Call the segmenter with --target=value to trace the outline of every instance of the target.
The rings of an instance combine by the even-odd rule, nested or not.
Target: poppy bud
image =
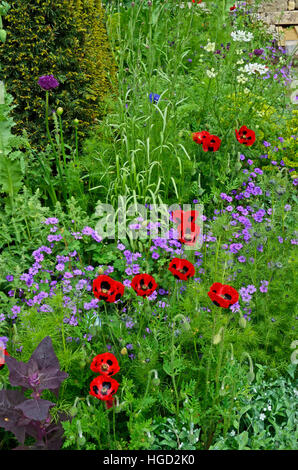
[[[76,118],[75,120],[74,118],[74,122],[73,120],[74,125],[78,125],[79,124],[79,120]]]
[[[84,446],[86,442],[86,440],[84,436],[79,437],[77,438],[77,442],[78,446]]]
[[[145,313],[150,314],[151,314],[152,309],[151,308],[148,304],[144,309]]]
[[[185,331],[189,331],[191,328],[189,322],[188,323],[187,321],[183,323],[183,328]]]
[[[74,405],[70,410],[70,414],[73,418],[74,417],[76,416],[78,411],[76,407]]]
[[[255,377],[255,375],[253,371],[251,371],[247,374],[247,378],[249,382],[253,382],[253,381]]]
[[[222,339],[220,334],[216,334],[213,338],[212,343],[214,344],[218,344],[220,343]]]
[[[122,348],[120,352],[122,356],[123,355],[126,355],[127,353],[128,352],[126,347],[125,347],[123,348]]]
[[[56,112],[58,116],[61,116],[63,112],[63,108],[62,107],[58,107]]]
[[[221,327],[218,332],[213,338],[212,343],[215,344],[219,344],[222,340],[222,334],[224,330],[224,327]]]
[[[160,379],[158,377],[154,377],[152,380],[152,384],[154,387],[158,387],[160,384]]]
[[[241,317],[239,320],[239,325],[241,328],[245,328],[246,326],[247,321],[246,320],[244,317]]]

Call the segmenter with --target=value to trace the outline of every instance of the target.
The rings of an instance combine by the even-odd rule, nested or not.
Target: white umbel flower
[[[241,31],[243,30],[238,30],[231,33],[231,38],[232,36],[233,41],[242,42],[249,42],[253,39],[253,35],[251,32]]]
[[[242,74],[240,74],[237,78],[237,82],[243,84],[245,84],[248,80],[249,79]]]
[[[214,52],[215,48],[215,43],[208,42],[208,44],[204,47],[204,51],[205,50],[208,52]]]
[[[238,70],[241,72],[243,72],[249,74],[247,75],[258,74],[263,75],[267,73],[268,71],[268,66],[266,66],[262,64],[254,63],[249,63],[251,64],[247,64],[243,67]]]
[[[215,70],[213,67],[211,70],[207,70],[206,73],[209,78],[215,78],[217,74],[216,72],[215,74]]]

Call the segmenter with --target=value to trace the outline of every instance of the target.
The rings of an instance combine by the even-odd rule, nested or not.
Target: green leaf
[[[0,39],[4,44],[6,40],[6,35],[7,35],[5,30],[1,29],[0,30]]]
[[[0,160],[0,176],[1,190],[6,193],[12,198],[16,195],[20,188],[22,184],[22,174],[19,162],[15,161],[13,162],[6,157],[2,157]]]

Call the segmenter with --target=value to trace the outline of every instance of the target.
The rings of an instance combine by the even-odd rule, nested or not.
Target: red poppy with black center
[[[224,285],[220,283],[213,283],[208,294],[209,297],[216,306],[224,308],[228,308],[237,302],[239,298],[239,294],[236,289],[228,285]]]
[[[4,349],[0,348],[0,370],[4,367],[5,363],[5,357],[3,357],[3,355],[6,356],[10,356],[8,352]]]
[[[184,224],[192,223],[196,221],[199,215],[199,212],[194,210],[186,211],[180,209],[172,212],[172,215],[173,221],[179,225]]]
[[[114,280],[106,275],[99,275],[93,282],[93,292],[96,298],[103,300],[110,303],[113,303],[118,300],[123,296],[124,292],[124,285],[120,282]]]
[[[190,245],[194,245],[200,233],[200,228],[195,222],[199,215],[199,212],[194,210],[186,211],[178,210],[174,210],[172,214],[173,221],[178,224],[177,230],[180,237],[179,241],[184,244]]]
[[[200,227],[195,224],[195,223],[191,223],[183,226],[182,225],[177,228],[179,235],[180,235],[179,242],[184,244],[187,245],[195,245],[200,233]]]
[[[89,394],[92,395],[97,398],[104,401],[108,401],[112,400],[113,396],[117,391],[119,386],[119,383],[115,380],[111,378],[109,378],[103,375],[98,375],[95,379],[94,378],[90,384],[90,389]]]
[[[173,274],[176,279],[187,281],[190,277],[193,277],[195,273],[195,269],[194,265],[187,260],[183,259],[175,258],[174,257],[170,263],[168,270]]]
[[[155,291],[158,286],[155,280],[151,275],[145,274],[138,274],[132,279],[131,284],[131,286],[137,294],[139,296],[145,297],[149,296]]]
[[[238,139],[238,142],[247,146],[252,146],[256,139],[254,130],[249,129],[245,126],[242,126],[239,130],[235,130],[237,141]]]
[[[192,134],[193,141],[197,143],[198,144],[203,144],[204,140],[208,138],[210,135],[208,131],[202,131],[200,132],[196,132]]]
[[[105,353],[101,354],[100,354],[94,357],[92,362],[90,366],[90,368],[93,372],[97,372],[103,375],[110,376],[111,376],[119,372],[120,368],[118,362],[116,358],[112,353],[108,352]]]
[[[203,151],[205,152],[209,151],[213,152],[218,151],[221,145],[221,140],[218,136],[214,135],[209,135],[203,142]]]

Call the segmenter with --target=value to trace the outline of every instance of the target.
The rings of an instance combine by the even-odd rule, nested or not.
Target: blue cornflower
[[[149,96],[150,102],[157,103],[159,101],[160,97],[160,96],[161,95],[157,94],[150,93]]]

